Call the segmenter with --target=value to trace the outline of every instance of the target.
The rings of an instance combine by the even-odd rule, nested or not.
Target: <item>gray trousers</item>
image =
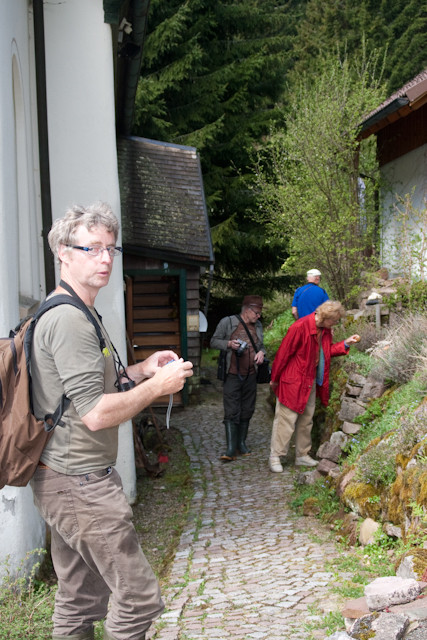
[[[241,380],[238,375],[232,374],[228,374],[223,386],[224,421],[231,421],[238,424],[242,421],[250,421],[255,410],[257,386],[255,373],[246,377]]]
[[[94,622],[106,617],[105,628],[111,637],[118,640],[143,640],[150,625],[162,612],[164,608],[158,583],[140,547],[135,530],[131,521],[132,511],[126,499],[118,473],[113,469],[76,476],[65,475],[49,469],[38,468],[31,482],[35,503],[42,516],[51,528],[51,553],[54,567],[58,578],[58,587],[53,618],[55,635],[64,636],[83,633],[91,629]]]

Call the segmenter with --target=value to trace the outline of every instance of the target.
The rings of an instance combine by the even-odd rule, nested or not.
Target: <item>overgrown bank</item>
[[[342,570],[345,562],[350,570],[347,584],[340,588],[340,593],[349,599],[363,596],[365,588],[372,577],[389,576],[409,577],[417,581],[425,581],[427,576],[427,322],[425,311],[418,309],[412,312],[401,310],[399,315],[391,314],[391,324],[379,330],[365,319],[358,322],[348,319],[347,325],[336,332],[335,341],[349,332],[356,332],[363,336],[358,349],[352,348],[350,356],[334,362],[331,401],[329,407],[315,416],[313,453],[320,459],[318,469],[297,475],[293,505],[300,514],[316,515],[328,523],[335,532],[337,541],[346,551],[346,557],[339,556],[330,564]],[[343,629],[344,621],[337,612],[334,622],[336,630]],[[274,335],[267,338],[274,345]]]

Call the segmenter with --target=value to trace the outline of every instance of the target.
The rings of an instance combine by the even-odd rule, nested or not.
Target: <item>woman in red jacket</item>
[[[340,302],[328,301],[318,307],[315,312],[298,320],[290,327],[281,344],[274,360],[271,377],[271,386],[277,397],[275,416],[273,424],[269,465],[271,472],[282,472],[283,468],[279,457],[287,454],[292,434],[296,428],[296,466],[314,466],[318,463],[308,455],[311,448],[311,433],[315,407],[316,391],[323,405],[327,406],[329,398],[329,374],[331,357],[348,354],[349,346],[361,340],[356,334],[333,345],[331,328],[345,316],[345,311]]]

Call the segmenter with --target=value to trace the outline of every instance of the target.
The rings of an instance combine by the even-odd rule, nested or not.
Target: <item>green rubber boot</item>
[[[239,424],[238,434],[237,447],[242,455],[250,455],[251,451],[246,444],[246,440],[248,432],[249,425],[249,421],[241,421]]]
[[[238,426],[234,422],[226,420],[228,421],[224,421],[227,449],[225,454],[221,456],[221,460],[228,462],[236,459],[237,436]]]

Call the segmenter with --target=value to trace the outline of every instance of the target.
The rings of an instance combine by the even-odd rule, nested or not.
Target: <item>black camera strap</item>
[[[257,349],[251,334],[250,333],[247,326],[239,314],[235,314],[235,315],[241,323],[245,329],[251,342],[254,349],[255,353],[257,353],[258,349]],[[239,368],[240,360],[239,362],[239,357],[236,356],[236,365],[239,379],[243,381],[243,378],[240,373]],[[249,375],[249,370],[250,368],[248,364],[248,371],[246,377],[250,376]]]
[[[259,350],[257,348],[252,336],[246,324],[243,320],[240,315],[236,314],[236,316],[242,324],[245,329],[248,336],[251,342],[255,352],[256,354]]]

